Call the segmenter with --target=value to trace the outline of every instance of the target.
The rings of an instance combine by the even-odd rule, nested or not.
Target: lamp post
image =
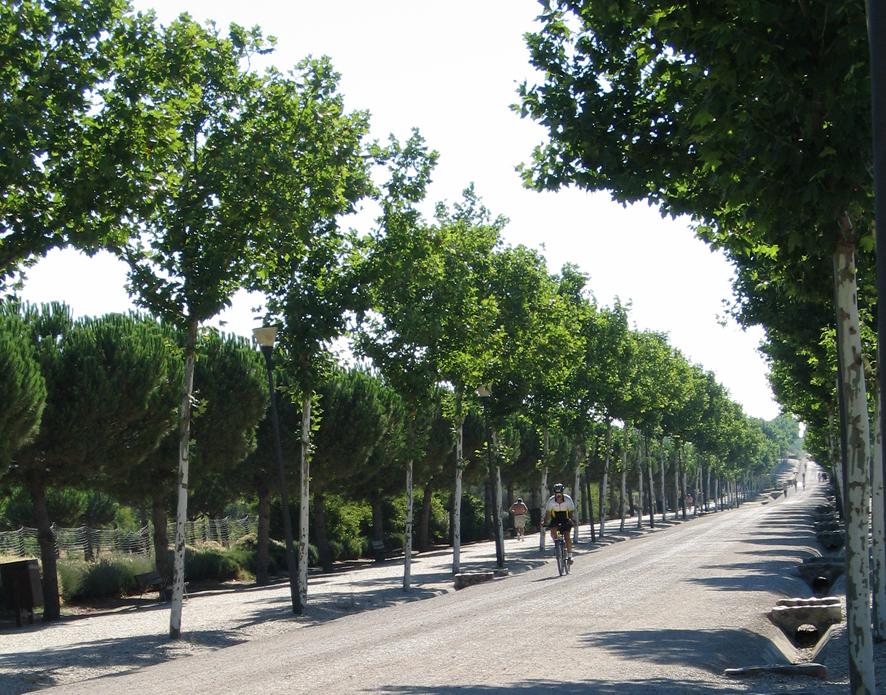
[[[267,326],[253,329],[254,337],[264,357],[268,377],[271,417],[275,448],[276,460],[278,470],[282,511],[286,546],[286,558],[290,587],[293,614],[301,614],[303,609],[297,583],[297,577],[292,528],[290,516],[286,481],[283,462],[282,448],[272,366],[272,353],[277,331],[276,326]]]
[[[489,426],[488,407],[492,395],[490,386],[484,383],[478,387],[476,392],[483,406],[484,418],[484,430],[487,443],[487,461],[489,473],[492,477],[494,490],[493,521],[495,537],[496,563],[498,568],[504,568],[504,551],[502,521],[500,511],[502,505],[500,479],[497,466],[493,466],[492,445]]]

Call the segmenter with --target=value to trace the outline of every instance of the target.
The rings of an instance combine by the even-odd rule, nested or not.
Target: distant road
[[[432,598],[352,615],[291,632],[153,666],[134,672],[42,691],[55,693],[265,695],[273,693],[504,693],[515,689],[631,695],[655,693],[747,692],[746,685],[721,678],[722,669],[786,660],[794,654],[787,640],[764,616],[779,597],[811,595],[808,587],[792,571],[816,546],[808,513],[819,486],[807,480],[807,486],[767,504],[747,503],[737,510],[711,514],[630,540],[580,552],[571,575],[559,578],[552,563],[518,575]]]

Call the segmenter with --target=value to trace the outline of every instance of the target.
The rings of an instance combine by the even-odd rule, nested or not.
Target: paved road
[[[585,550],[579,555],[572,575],[560,578],[551,562],[521,574],[429,599],[357,614],[124,674],[51,689],[46,693],[230,693],[371,692],[394,693],[502,693],[516,689],[617,694],[731,692],[783,692],[783,687],[762,691],[720,677],[724,668],[787,661],[796,656],[789,642],[763,615],[782,596],[810,596],[809,589],[792,571],[803,558],[817,552],[807,509],[817,502],[812,484],[806,489],[766,504],[750,503],[737,510],[707,515],[688,523],[674,524],[625,542]]]

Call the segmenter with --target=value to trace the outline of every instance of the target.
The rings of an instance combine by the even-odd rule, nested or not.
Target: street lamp
[[[493,512],[493,520],[495,537],[496,563],[498,568],[504,568],[504,550],[502,525],[500,511],[502,502],[501,495],[500,480],[497,469],[493,467],[492,446],[489,427],[488,407],[492,394],[490,386],[486,384],[482,384],[477,388],[476,393],[482,404],[484,415],[484,431],[487,444],[487,462],[489,473],[493,480],[494,495]]]
[[[277,466],[278,470],[282,511],[286,545],[286,560],[288,570],[293,614],[301,614],[303,609],[297,583],[297,575],[293,539],[283,458],[272,366],[272,354],[277,331],[277,326],[266,326],[253,329],[254,337],[264,357],[267,371],[270,400],[271,417],[274,439]]]

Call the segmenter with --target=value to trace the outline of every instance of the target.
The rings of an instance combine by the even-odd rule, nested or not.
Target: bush
[[[462,542],[481,540],[487,537],[485,524],[484,501],[479,497],[466,493],[462,496],[461,511],[461,538]]]
[[[103,558],[97,562],[88,562],[81,560],[63,560],[58,563],[58,573],[60,581],[60,592],[64,602],[74,602],[78,600],[115,597],[134,592],[137,588],[135,578],[137,574],[151,571],[154,565],[149,558],[141,556]]]
[[[241,567],[235,559],[237,552],[232,553],[220,547],[214,547],[215,544],[208,544],[199,548],[189,547],[185,555],[185,581],[217,580],[222,581],[238,578],[241,572]]]
[[[228,553],[231,557],[236,559],[242,568],[247,568],[254,575],[256,571],[257,545],[257,537],[255,533],[245,535],[239,539]],[[268,571],[269,575],[273,575],[286,572],[287,568],[285,553],[285,542],[271,539],[269,543],[269,554]],[[316,546],[309,544],[309,566],[317,566],[319,562],[319,556]],[[294,552],[298,553],[296,545]]]
[[[327,519],[327,535],[333,560],[348,560],[360,557],[364,541],[363,527],[371,526],[371,508],[369,504],[352,502],[338,495],[327,495],[325,499]]]

